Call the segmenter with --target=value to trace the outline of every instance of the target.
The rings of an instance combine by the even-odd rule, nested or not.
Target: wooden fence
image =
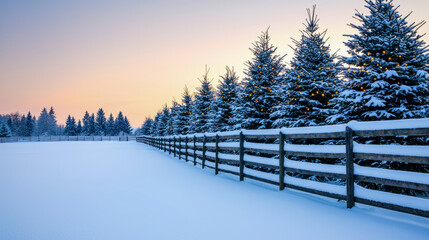
[[[424,136],[429,136],[429,119],[418,119],[365,122],[357,122],[353,121],[347,124],[315,127],[291,128],[263,130],[248,130],[176,136],[153,137],[149,136],[136,137],[136,141],[154,146],[187,161],[193,161],[193,164],[214,169],[216,175],[220,172],[237,175],[241,181],[247,178],[279,186],[279,189],[289,188],[347,201],[347,208],[352,208],[356,202],[422,216],[429,217],[429,199],[425,198],[368,189],[356,184],[360,182],[371,183],[429,192],[429,173],[415,172],[366,167],[356,164],[356,160],[361,159],[377,161],[387,161],[429,165],[429,146],[385,145],[359,144],[353,141],[353,137]],[[335,139],[344,141],[345,145],[316,145],[290,144],[286,142],[293,139]],[[345,159],[345,164],[324,164],[290,160],[289,157],[309,157],[314,158]],[[322,182],[290,176],[295,173],[343,180],[345,185]],[[268,139],[275,143],[268,144],[262,143],[261,139]]]
[[[135,141],[137,137],[133,136],[32,136],[28,137],[1,137],[0,139],[0,143],[21,142],[43,142],[66,141]]]

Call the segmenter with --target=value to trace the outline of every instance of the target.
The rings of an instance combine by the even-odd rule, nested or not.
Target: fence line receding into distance
[[[360,122],[353,121],[346,124],[326,126],[261,130],[250,130],[158,137],[144,136],[135,138],[139,142],[146,143],[187,161],[191,161],[196,165],[214,169],[215,173],[221,172],[237,175],[241,181],[247,178],[279,186],[279,189],[289,188],[347,201],[347,207],[352,208],[355,202],[422,216],[429,217],[429,198],[418,197],[365,188],[357,184],[361,182],[421,191],[429,193],[429,173],[385,169],[355,164],[358,160],[387,161],[411,164],[423,164],[429,166],[429,145],[391,145],[361,144],[354,142],[354,138],[365,137],[391,137],[396,136],[419,137],[429,137],[429,118],[419,119]],[[301,140],[299,139],[327,140],[331,139],[342,140],[343,145],[290,144],[288,140]],[[294,157],[325,159],[343,159],[340,164],[327,164],[290,160]],[[322,177],[341,180],[333,183],[310,180],[311,177]],[[299,174],[309,176],[305,179],[293,176]]]
[[[22,137],[16,136],[18,137],[0,137],[0,143],[23,142],[46,142],[67,141],[135,141],[137,137],[133,136],[38,136]]]

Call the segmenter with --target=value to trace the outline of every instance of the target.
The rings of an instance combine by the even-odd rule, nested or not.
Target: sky
[[[140,126],[147,115],[153,117],[164,104],[171,105],[173,98],[180,101],[185,84],[193,93],[207,65],[210,69],[209,75],[215,87],[226,66],[234,67],[239,76],[243,77],[244,63],[253,57],[249,49],[260,34],[269,27],[270,36],[279,54],[287,54],[285,59],[288,63],[292,57],[292,38],[298,39],[306,17],[306,9],[316,3],[322,31],[326,29],[332,50],[343,56],[347,50],[343,43],[348,38],[342,35],[356,32],[348,24],[357,22],[353,17],[355,9],[365,13],[364,0],[247,0],[185,1],[123,0],[119,1],[103,0],[48,1],[16,0],[0,0],[0,115],[17,111],[23,114],[30,111],[38,116],[43,107],[54,107],[59,123],[64,123],[68,113],[80,119],[86,110],[96,112],[101,106],[105,112],[116,114],[122,110],[134,127]],[[401,14],[405,15],[412,11],[409,22],[429,21],[429,0],[394,0]],[[420,35],[429,32],[429,23],[419,30]],[[425,35],[424,40],[429,43],[429,37]]]

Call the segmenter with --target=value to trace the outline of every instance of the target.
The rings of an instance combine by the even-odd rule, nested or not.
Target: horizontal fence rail
[[[279,186],[279,189],[289,188],[347,201],[347,208],[352,208],[355,202],[422,216],[429,217],[429,199],[365,188],[356,183],[362,182],[429,192],[429,173],[386,169],[356,165],[358,159],[378,161],[387,161],[429,165],[429,146],[360,144],[353,141],[353,137],[391,137],[398,136],[429,137],[429,118],[419,119],[360,122],[353,121],[346,124],[327,126],[257,130],[250,130],[158,137],[146,136],[136,137],[137,142],[145,143],[158,148],[181,159],[215,170],[215,174],[222,172],[239,176],[240,181],[247,178]],[[286,142],[291,139],[342,139],[343,145],[323,145],[291,144]],[[346,164],[325,164],[291,160],[291,157],[304,157],[324,159],[344,159]],[[338,179],[346,183],[344,185],[310,180],[291,176],[297,174]],[[271,140],[271,143],[261,143],[262,139]]]
[[[136,137],[134,136],[33,136],[29,137],[1,137],[0,139],[0,143],[23,142],[45,142],[68,141],[136,141]]]

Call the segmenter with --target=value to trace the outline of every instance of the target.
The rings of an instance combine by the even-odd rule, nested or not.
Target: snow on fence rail
[[[160,137],[153,137],[145,136],[136,138],[137,142],[146,143],[173,154],[186,161],[193,161],[193,164],[214,169],[216,174],[223,172],[239,176],[240,181],[248,178],[279,186],[280,191],[286,187],[347,201],[347,207],[352,208],[356,202],[427,217],[429,217],[429,199],[368,189],[359,186],[356,182],[364,182],[429,192],[429,173],[423,173],[358,166],[354,160],[359,159],[379,161],[390,161],[429,165],[429,146],[380,145],[360,144],[353,142],[353,137],[418,136],[429,136],[429,118],[420,119],[362,122],[353,121],[347,124],[327,126],[260,130],[248,130]],[[310,145],[286,144],[286,139],[345,139],[345,145]],[[287,157],[304,157],[345,159],[345,165],[338,165],[304,162],[291,160]],[[332,184],[293,177],[285,173],[294,173],[312,176],[333,178],[345,180],[345,185]],[[271,139],[279,143],[274,144],[254,143],[251,139]],[[262,153],[274,155],[278,158],[256,156],[246,153]],[[278,171],[278,174],[256,170],[260,168]]]
[[[1,137],[0,139],[0,143],[21,142],[43,142],[66,141],[135,141],[137,137],[133,136],[32,136],[28,137]]]

